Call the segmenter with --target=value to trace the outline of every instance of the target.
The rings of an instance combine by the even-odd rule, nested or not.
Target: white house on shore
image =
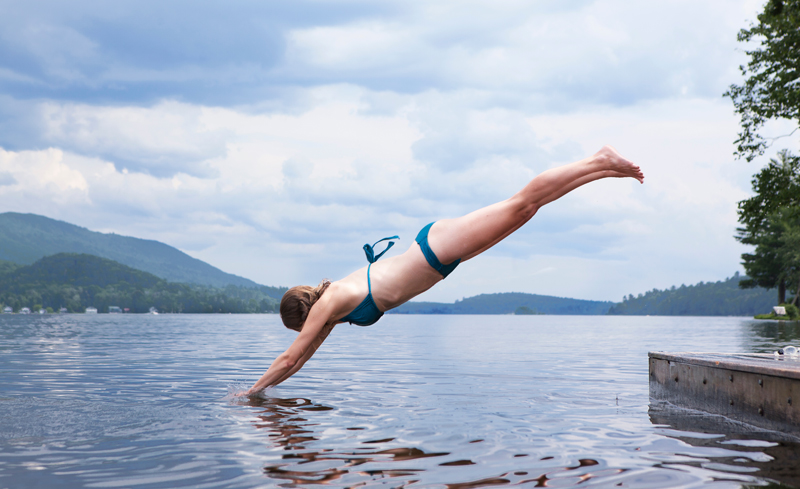
[[[85,311],[86,314],[97,314],[97,309],[93,307],[87,307]]]
[[[3,313],[6,314],[12,314],[13,312],[13,308],[9,306],[5,306],[3,309]]]
[[[29,308],[25,307],[24,307],[20,310],[20,314],[30,314],[31,312]]]

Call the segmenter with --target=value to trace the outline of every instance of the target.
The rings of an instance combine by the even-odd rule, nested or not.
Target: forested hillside
[[[17,312],[23,307],[34,309],[51,307],[54,311],[64,306],[71,312],[82,312],[90,305],[105,313],[110,305],[127,308],[132,312],[147,312],[151,306],[165,312],[204,313],[217,312],[236,313],[277,312],[280,299],[287,288],[261,286],[249,287],[229,285],[222,288],[166,281],[158,276],[103,258],[86,254],[60,253],[39,260],[25,267],[0,259],[0,306],[10,306]],[[573,299],[522,293],[483,294],[451,303],[409,302],[387,313],[392,314],[476,314],[649,315],[749,316],[769,312],[776,301],[776,292],[763,289],[740,289],[737,284],[746,277],[737,274],[726,280],[660,290],[655,289],[637,297],[630,295],[619,303]]]
[[[531,294],[513,293],[484,294],[464,299],[453,303],[417,302],[409,302],[390,312],[401,314],[512,314],[519,310],[527,314],[533,313],[546,314],[579,315],[592,315],[605,314],[614,303],[610,302],[573,299]]]
[[[163,279],[175,282],[191,283],[221,287],[228,285],[255,287],[259,285],[249,279],[226,273],[200,260],[193,258],[177,249],[157,241],[96,232],[64,222],[33,214],[10,213],[0,213],[0,259],[22,265],[29,265],[41,258],[59,253],[84,253],[110,259],[133,268],[151,273]]]
[[[151,306],[163,312],[204,313],[240,313],[277,312],[278,300],[270,295],[280,293],[282,289],[263,287],[250,288],[230,285],[223,288],[168,282],[152,274],[135,269],[107,259],[85,254],[62,253],[40,259],[31,265],[19,267],[0,263],[0,304],[18,311],[24,306],[31,309],[48,308],[55,310],[65,307],[70,312],[83,312],[89,305],[107,313],[109,305],[128,309],[132,312],[147,312]]]
[[[629,315],[671,315],[714,316],[750,316],[770,312],[777,299],[776,291],[761,288],[751,289],[740,289],[738,283],[747,277],[737,274],[723,281],[705,283],[701,282],[695,285],[675,287],[665,290],[653,290],[635,297],[630,295],[610,309],[608,314]]]
[[[21,266],[17,264],[12,262],[1,260],[0,261],[0,274],[2,274],[10,272],[15,270]]]

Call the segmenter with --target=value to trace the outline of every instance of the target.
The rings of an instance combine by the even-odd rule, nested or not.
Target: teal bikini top
[[[380,311],[375,303],[371,293],[371,288],[370,273],[371,265],[375,262],[396,243],[390,240],[399,239],[399,236],[393,236],[379,240],[371,246],[368,243],[363,246],[367,259],[370,264],[367,271],[368,287],[368,293],[364,300],[352,311],[347,315],[338,321],[347,322],[361,326],[368,326],[374,324],[382,317],[384,313]],[[383,241],[389,240],[387,247],[376,256],[374,252],[374,246]]]

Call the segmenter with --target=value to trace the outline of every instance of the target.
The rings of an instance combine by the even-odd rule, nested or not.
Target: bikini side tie
[[[376,242],[371,246],[368,243],[363,246],[368,262],[371,264],[375,262],[395,244],[395,242],[390,240],[400,239],[399,236],[393,236],[391,237],[384,238]],[[374,246],[383,241],[386,241],[389,240],[387,247],[380,253],[377,256],[375,255]]]

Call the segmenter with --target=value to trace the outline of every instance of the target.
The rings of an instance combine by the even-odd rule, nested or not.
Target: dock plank
[[[649,352],[650,394],[652,398],[667,401],[675,405],[721,415],[760,427],[800,435],[800,410],[797,405],[800,400],[800,359],[768,354],[729,354],[694,352]]]

